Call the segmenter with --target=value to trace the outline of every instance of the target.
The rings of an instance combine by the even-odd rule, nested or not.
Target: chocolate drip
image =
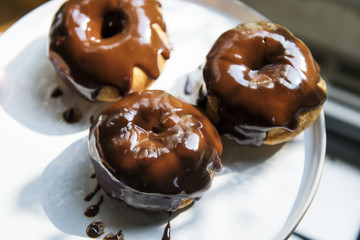
[[[164,230],[163,237],[162,235],[162,240],[168,240],[172,239],[170,237],[170,233],[171,227],[170,222],[169,220]]]
[[[157,79],[160,74],[158,59],[159,54],[167,60],[170,56],[170,47],[166,40],[162,40],[155,29],[159,28],[166,32],[166,27],[159,9],[161,5],[157,0],[125,0],[88,0],[74,0],[66,2],[57,13],[51,27],[50,36],[49,55],[63,80],[75,89],[84,97],[90,100],[95,100],[100,88],[106,85],[114,87],[123,95],[131,91],[134,67],[138,67],[151,79]]]
[[[62,96],[63,92],[59,87],[56,87],[51,94],[51,98],[57,98]]]
[[[100,206],[103,202],[103,195],[101,195],[98,202],[95,204],[90,206],[84,211],[84,215],[88,217],[93,217],[97,215],[100,209]]]
[[[101,188],[99,184],[97,184],[93,192],[91,192],[85,196],[84,201],[91,201],[92,199]]]
[[[62,115],[64,120],[68,123],[74,123],[79,122],[82,118],[82,112],[76,107],[72,107],[74,108],[70,108],[64,111]]]
[[[272,128],[284,128],[292,131],[298,127],[298,115],[302,112],[311,110],[323,104],[326,98],[326,94],[317,84],[320,80],[319,69],[308,48],[298,39],[285,29],[278,25],[265,22],[243,24],[234,29],[228,31],[221,35],[212,48],[207,57],[207,62],[204,68],[203,73],[208,92],[208,98],[214,98],[220,107],[214,110],[220,116],[219,129],[222,134],[229,135],[239,143],[251,145],[261,145],[266,137],[266,132]]]
[[[91,223],[87,226],[86,233],[89,237],[93,238],[96,238],[100,236],[104,233],[105,224],[101,221],[95,221]]]
[[[184,199],[197,199],[210,187],[211,181],[210,171],[217,171],[221,169],[221,162],[219,157],[222,152],[222,146],[220,138],[216,130],[207,118],[193,106],[183,102],[162,91],[147,91],[128,95],[105,110],[91,128],[90,137],[96,139],[96,148],[100,156],[100,160],[95,156],[91,156],[99,183],[107,193],[122,199],[125,194],[127,200],[131,199],[129,204],[135,204],[137,208],[148,208],[155,211],[173,211],[181,204]],[[108,181],[114,177],[118,180]]]

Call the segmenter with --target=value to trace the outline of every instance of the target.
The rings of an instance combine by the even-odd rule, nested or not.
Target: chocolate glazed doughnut
[[[151,211],[164,211],[171,212],[183,207],[200,198],[204,192],[210,187],[214,171],[219,171],[222,165],[220,159],[222,148],[221,140],[215,128],[205,116],[193,106],[178,99],[162,91],[156,90],[129,94],[103,111],[91,127],[89,138],[89,151],[95,170],[98,182],[107,193],[114,198],[123,200],[129,205],[135,208]]]
[[[224,33],[215,43],[208,55],[206,64],[203,71],[207,92],[207,111],[217,125],[221,133],[233,139],[240,144],[247,145],[277,144],[291,139],[313,123],[320,113],[326,97],[326,85],[319,75],[319,67],[305,44],[284,28],[276,24],[263,21],[242,24],[237,27]]]
[[[49,56],[63,80],[88,100],[113,101],[130,92],[145,90],[153,81],[158,78],[165,62],[170,56],[170,46],[166,32],[166,27],[161,14],[161,6],[159,2],[154,0],[68,0],[57,12],[50,31]]]

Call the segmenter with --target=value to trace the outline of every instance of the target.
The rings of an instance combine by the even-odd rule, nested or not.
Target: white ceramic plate
[[[87,129],[90,123],[90,117],[95,115],[106,105],[87,103],[62,86],[64,93],[60,98],[51,98],[50,94],[59,85],[55,71],[47,58],[47,37],[51,20],[62,1],[51,1],[25,16],[0,37],[0,170],[1,192],[0,203],[2,239],[49,239],[56,240],[86,238],[85,229],[91,221],[100,220],[106,222],[105,234],[123,229],[125,240],[151,239],[159,240],[170,217],[166,214],[148,214],[130,209],[122,203],[105,196],[98,215],[93,218],[85,217],[83,213],[88,206],[96,203],[103,192],[98,192],[90,203],[82,199],[96,187],[96,180],[89,178],[93,172],[87,152]],[[306,132],[287,144],[273,147],[250,148],[238,146],[224,139],[223,170],[215,179],[209,192],[191,207],[171,216],[171,240],[194,239],[283,239],[291,233],[309,207],[319,182],[324,159],[325,143],[323,114]],[[262,17],[239,2],[202,0],[198,1],[167,0],[162,2],[168,30],[174,49],[162,75],[153,87],[167,90],[175,95],[183,96],[184,83],[189,75],[191,79],[199,78],[198,66],[202,64],[209,49],[219,34],[245,20],[255,20]],[[81,121],[71,124],[64,122],[61,116],[64,109],[77,106],[84,115]]]

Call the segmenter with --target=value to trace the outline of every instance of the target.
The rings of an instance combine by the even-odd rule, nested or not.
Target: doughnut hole
[[[253,54],[249,57],[250,61],[246,64],[249,69],[253,71],[262,70],[266,70],[269,65],[276,64],[283,64],[288,62],[283,57],[285,54],[285,49],[281,42],[273,37],[271,33],[268,35],[260,36],[256,37],[256,45],[258,46],[258,50],[257,54]],[[245,28],[251,31],[260,31],[266,29],[270,29],[274,31],[277,29],[276,25],[269,23],[264,24],[256,22],[249,22],[238,26],[239,29]],[[248,52],[246,48],[244,52]]]
[[[266,37],[260,38],[260,36],[258,42],[262,42],[258,45],[263,46],[262,53],[257,55],[259,59],[254,59],[249,65],[250,69],[253,70],[265,71],[269,70],[272,71],[273,69],[272,65],[285,64],[288,62],[284,59],[285,52],[285,48],[280,44],[282,43],[270,37]]]
[[[267,67],[270,64],[272,64],[271,60],[269,55],[274,55],[274,53],[267,53],[266,50],[266,46],[264,46],[264,49],[262,54],[258,54],[248,65],[249,69],[252,71],[260,71]]]
[[[119,10],[115,10],[117,11],[111,11],[106,13],[103,17],[103,21],[101,29],[101,37],[104,39],[112,37],[118,34],[123,32],[125,30],[127,23],[127,19],[125,13]]]
[[[134,110],[135,114],[133,121],[135,125],[136,125],[141,128],[145,131],[147,132],[152,131],[154,125],[156,125],[159,120],[161,116],[161,112],[159,109],[155,109],[149,108],[146,102],[142,103],[138,106],[136,106],[137,108],[138,109]]]
[[[288,72],[288,68],[292,66],[285,55],[285,49],[278,40],[271,37],[265,37],[258,37],[257,41],[259,46],[260,46],[257,53],[248,58],[248,61],[244,63],[249,70],[245,73],[246,78],[249,82],[249,86],[252,88],[257,88],[261,87],[272,88],[274,81],[281,81],[281,79],[287,79],[286,76]]]

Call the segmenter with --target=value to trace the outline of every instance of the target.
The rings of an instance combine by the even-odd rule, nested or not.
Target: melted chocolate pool
[[[87,235],[92,238],[96,238],[102,235],[104,232],[105,225],[104,222],[100,221],[95,221],[91,223],[90,223],[87,228],[86,231]]]

